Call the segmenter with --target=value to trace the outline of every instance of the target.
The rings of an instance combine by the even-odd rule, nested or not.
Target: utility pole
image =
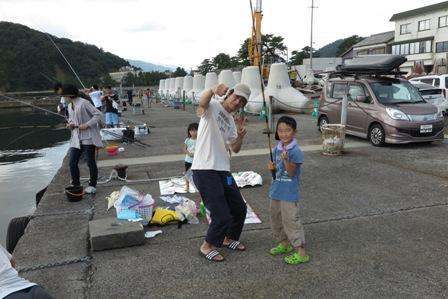
[[[312,72],[312,64],[313,46],[313,16],[314,8],[319,8],[316,6],[314,6],[314,0],[311,0],[312,2],[310,9],[311,7],[311,23],[310,46],[310,67]]]

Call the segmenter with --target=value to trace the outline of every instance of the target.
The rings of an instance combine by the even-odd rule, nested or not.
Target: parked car
[[[353,59],[349,65],[341,66],[338,71],[332,74],[325,84],[319,110],[318,123],[319,128],[323,125],[329,123],[340,123],[342,97],[346,95],[348,99],[346,133],[352,135],[368,139],[375,146],[381,146],[387,143],[431,142],[437,140],[443,140],[444,132],[443,114],[433,105],[427,103],[413,86],[407,80],[400,78],[400,73],[394,70],[407,59],[402,56],[392,55],[383,55],[378,57],[360,58]]]
[[[442,89],[443,91],[444,97],[448,99],[448,74],[445,74],[441,75],[429,75],[413,78],[408,81],[415,82],[419,82],[428,84]]]
[[[443,89],[435,87],[434,86],[416,81],[408,81],[415,87],[416,87],[423,99],[429,103],[435,105],[438,109],[438,111],[441,111],[445,116],[448,112],[448,99],[445,98],[444,95]]]

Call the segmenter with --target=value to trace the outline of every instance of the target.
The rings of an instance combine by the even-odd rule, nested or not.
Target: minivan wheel
[[[385,143],[385,132],[381,125],[379,124],[375,124],[371,126],[369,132],[369,139],[371,143],[375,146],[383,146]]]
[[[328,117],[324,116],[321,116],[318,121],[318,127],[319,131],[322,131],[321,128],[323,125],[329,124],[329,120]]]

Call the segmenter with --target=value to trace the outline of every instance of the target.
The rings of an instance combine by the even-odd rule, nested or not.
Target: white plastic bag
[[[187,198],[183,197],[183,201],[175,207],[175,211],[177,216],[183,221],[183,220],[187,219],[188,223],[193,224],[197,224],[200,222],[199,221],[196,215],[197,215],[197,208],[195,202]]]

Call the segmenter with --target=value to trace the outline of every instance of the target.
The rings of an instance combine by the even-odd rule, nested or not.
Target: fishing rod
[[[266,113],[267,111],[267,107],[265,97],[264,86],[262,74],[261,61],[261,47],[258,43],[258,40],[256,44],[257,49],[258,61],[258,67],[260,78],[262,95],[263,103],[263,108]],[[271,144],[271,137],[270,139],[271,130],[270,130],[267,116],[265,116],[266,131],[267,133],[268,143],[270,158],[271,162],[274,162]],[[250,4],[252,23],[252,35],[256,35],[255,23],[253,6],[252,4],[252,0],[250,0]],[[276,177],[275,170],[271,170],[272,177],[275,181]]]
[[[53,79],[41,72],[39,72],[40,74],[50,82],[53,84],[56,82],[57,82],[57,81]]]
[[[29,132],[28,132],[16,138],[12,141],[7,144],[4,149],[7,150],[10,145],[16,142],[21,139],[22,139],[27,136],[30,135],[36,131],[34,130]]]
[[[81,80],[69,62],[58,46],[56,44],[48,33],[45,33],[54,46],[59,52],[64,59],[66,63],[67,63],[71,70],[74,74],[80,83],[83,88],[86,89],[86,88]]]
[[[48,113],[64,118],[67,122],[67,117],[58,113],[52,111],[38,106],[34,105],[18,99],[10,97],[0,93],[0,97],[2,97],[6,99],[22,103],[23,104],[43,111]]]
[[[102,132],[110,135],[114,137],[122,139],[129,142],[130,143],[134,142],[136,144],[145,147],[150,147],[150,145],[136,139],[133,139],[110,131],[104,130],[102,130]]]
[[[128,118],[126,118],[122,116],[120,116],[120,120],[121,119],[125,121],[127,121],[131,123],[146,125],[149,128],[156,128],[155,126],[146,124],[145,122],[140,121]]]

